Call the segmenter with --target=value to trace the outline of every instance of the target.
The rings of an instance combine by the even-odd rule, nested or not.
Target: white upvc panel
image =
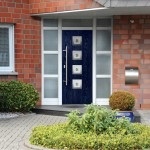
[[[92,27],[62,27],[62,30],[92,30]]]
[[[104,54],[111,55],[112,52],[110,51],[96,51],[96,54]]]
[[[59,68],[58,73],[58,104],[56,105],[62,105],[62,27],[61,29],[62,25],[62,21],[60,18],[58,21],[58,36],[59,34],[58,39],[58,54],[59,52],[58,57],[58,70]]]
[[[111,27],[96,27],[96,30],[111,30]]]
[[[50,75],[51,74],[47,75],[44,74],[43,77],[52,78],[58,78],[58,74]]]
[[[111,26],[112,24],[111,33],[111,93],[112,95],[113,82],[113,19],[111,17]]]
[[[59,99],[57,98],[45,98],[43,102],[42,101],[42,105],[59,105]]]
[[[93,84],[92,92],[93,98],[92,102],[94,103],[92,104],[96,104],[96,18],[94,18],[93,21],[93,51],[92,52],[93,56],[92,61],[93,59],[93,66],[92,67],[93,71],[92,69],[93,75],[92,74],[93,79],[92,81],[93,81],[92,85]]]
[[[43,30],[58,30],[58,27],[43,27]]]
[[[44,44],[43,31],[43,18],[41,22],[41,28],[42,26],[41,31],[41,59],[42,65],[41,63],[42,69],[41,68],[42,72],[42,80],[41,78],[42,83],[41,94],[41,104],[44,105],[44,62],[43,64],[44,60],[43,57],[44,59],[44,46],[43,42]]]
[[[111,75],[96,75],[96,78],[111,78]]]
[[[96,100],[96,104],[99,105],[109,105],[109,99],[107,98],[101,98],[103,99],[97,98]]]
[[[58,54],[58,51],[53,50],[51,51],[43,51],[43,54]]]

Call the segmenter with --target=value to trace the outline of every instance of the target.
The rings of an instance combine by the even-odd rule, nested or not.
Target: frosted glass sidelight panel
[[[111,51],[111,31],[109,30],[98,30],[96,34],[97,34],[96,39],[97,37],[96,41],[96,45],[97,51]]]
[[[108,78],[99,78],[97,79],[96,80],[96,98],[109,98],[110,96],[110,79]]]
[[[47,51],[57,51],[58,49],[58,31],[56,30],[50,30],[52,31],[48,30],[44,30],[44,50]]]
[[[58,55],[56,54],[44,54],[44,74],[58,74]]]
[[[3,67],[9,66],[9,62],[10,64],[9,59],[9,29],[7,28],[0,28],[0,66]]]
[[[64,19],[62,22],[62,26],[65,27],[92,27],[93,26],[93,22],[92,19]]]
[[[58,20],[56,19],[44,19],[43,24],[44,27],[58,27]]]
[[[44,78],[44,98],[58,98],[58,79],[56,78]]]
[[[97,55],[96,58],[96,74],[99,75],[110,75],[111,71],[111,59],[110,55],[102,54],[101,55]]]
[[[97,22],[97,27],[111,27],[111,19],[109,18],[105,18],[103,19],[98,19]]]

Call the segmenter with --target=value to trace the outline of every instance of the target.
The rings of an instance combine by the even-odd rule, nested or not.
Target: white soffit
[[[69,17],[76,18],[84,17],[88,18],[96,15],[96,12],[100,12],[98,11],[103,10],[109,9],[105,7],[101,7],[99,8],[86,9],[80,10],[65,11],[57,12],[44,13],[38,14],[34,14],[30,15],[33,16],[48,17],[52,17],[56,18],[63,17],[67,17],[71,18]]]
[[[98,17],[105,16],[122,15],[129,15],[150,14],[150,7],[144,7],[146,6],[141,7],[141,6],[139,7],[118,7],[112,8],[114,7],[109,8],[105,7],[89,9],[80,10],[68,11],[57,12],[49,13],[33,14],[32,16],[46,17],[57,18],[87,18]]]
[[[144,6],[150,6],[150,0],[94,0],[97,2],[102,5],[106,7],[132,7],[130,6],[135,7],[141,6],[139,7]]]

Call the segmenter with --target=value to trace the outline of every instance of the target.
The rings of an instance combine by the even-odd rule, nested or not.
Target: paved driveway
[[[20,117],[12,119],[6,119],[0,120],[0,150],[32,150],[30,149],[25,147],[24,144],[25,139],[29,139],[28,138],[31,132],[32,128],[38,125],[46,125],[53,124],[61,122],[63,122],[68,118],[64,117],[57,116],[43,115],[31,114],[27,114],[25,115],[21,115]],[[142,123],[150,125],[150,110],[145,111],[141,111],[141,110],[137,112],[139,112],[141,116],[141,119]]]
[[[64,122],[66,119],[66,117],[55,116],[45,115],[27,114],[25,115],[21,115],[20,117],[12,119],[6,119],[0,120],[0,150],[31,150],[24,146],[24,142],[29,136],[31,132],[32,128],[38,125],[44,125],[53,124],[61,122]]]

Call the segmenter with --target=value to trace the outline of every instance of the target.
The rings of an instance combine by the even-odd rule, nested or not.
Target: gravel
[[[1,112],[0,113],[0,119],[9,119],[18,117],[20,114],[18,113],[9,113],[3,112],[5,113]]]

